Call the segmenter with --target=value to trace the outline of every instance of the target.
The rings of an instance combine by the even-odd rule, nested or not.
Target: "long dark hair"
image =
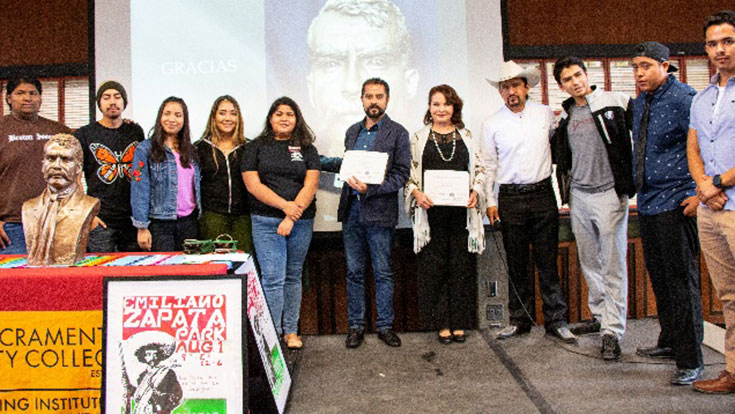
[[[451,117],[451,121],[453,125],[461,130],[465,127],[462,117],[463,102],[454,89],[450,85],[442,84],[433,87],[430,89],[428,97],[428,104],[429,108],[426,112],[424,118],[424,124],[427,125],[433,121],[431,116],[430,109],[432,97],[436,93],[441,93],[445,98],[446,103],[451,104],[453,108],[453,113]]]
[[[151,160],[155,162],[163,162],[166,158],[164,146],[165,146],[165,133],[162,126],[161,120],[164,109],[167,104],[172,102],[180,104],[182,108],[184,117],[184,123],[177,135],[178,143],[178,150],[182,167],[189,168],[191,161],[196,161],[196,153],[193,145],[191,141],[189,119],[188,109],[184,100],[178,97],[171,96],[165,99],[160,106],[152,132],[149,136],[152,139]]]
[[[246,139],[243,130],[243,120],[240,107],[237,101],[230,95],[224,95],[217,98],[212,105],[206,126],[201,138],[211,141],[214,145],[212,145],[212,155],[217,171],[219,167],[214,147],[220,142],[221,138],[219,131],[216,126],[216,117],[219,107],[222,102],[230,102],[237,112],[237,120],[232,138],[236,145],[242,145],[246,143]]]
[[[294,100],[289,97],[284,96],[277,99],[273,102],[268,112],[263,129],[257,138],[275,139],[275,135],[270,120],[272,116],[276,111],[280,105],[285,105],[290,107],[295,113],[296,121],[294,129],[291,136],[291,141],[295,142],[304,149],[315,141],[315,136],[312,130],[305,121],[298,105]]]

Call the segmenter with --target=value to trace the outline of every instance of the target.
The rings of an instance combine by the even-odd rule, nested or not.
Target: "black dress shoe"
[[[562,325],[564,326],[559,326],[552,328],[547,329],[546,333],[558,338],[566,343],[577,343],[577,338],[570,330],[566,325]]]
[[[346,348],[356,348],[361,345],[364,339],[364,330],[360,328],[350,328],[346,340]]]
[[[495,337],[500,340],[507,339],[511,337],[523,334],[530,332],[531,328],[530,327],[513,325],[509,325],[501,330]]]
[[[444,345],[448,345],[452,343],[453,339],[453,337],[451,334],[448,336],[443,336],[439,334],[437,336],[439,342]]]
[[[614,335],[610,334],[606,334],[602,336],[602,342],[601,353],[602,359],[608,361],[619,360],[621,353],[621,351],[618,340]]]
[[[671,379],[670,383],[674,385],[690,385],[699,378],[702,370],[702,366],[696,368],[690,369],[677,369],[677,371]]]
[[[601,328],[600,322],[593,318],[592,320],[586,321],[581,322],[569,325],[568,327],[571,333],[575,335],[582,335],[599,332]]]
[[[462,343],[466,342],[467,337],[468,336],[464,333],[460,334],[452,334],[451,338],[454,342],[458,343]]]
[[[395,347],[401,347],[401,341],[395,332],[391,329],[386,330],[378,332],[378,338],[384,341],[388,346]]]
[[[637,348],[636,353],[638,355],[651,358],[660,359],[674,359],[672,348],[668,347],[662,347],[654,346],[652,347],[645,347]]]

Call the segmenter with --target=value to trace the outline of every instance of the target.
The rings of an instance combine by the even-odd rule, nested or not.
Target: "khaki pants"
[[[723,210],[715,212],[706,207],[700,206],[698,210],[698,226],[701,249],[706,261],[710,277],[722,304],[726,328],[725,345],[726,367],[728,372],[735,373],[735,211]]]

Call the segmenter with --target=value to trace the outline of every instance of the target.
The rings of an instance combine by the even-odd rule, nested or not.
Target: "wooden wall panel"
[[[305,334],[343,334],[347,332],[346,275],[341,237],[339,232],[327,235],[316,235],[311,247],[307,264],[308,279],[305,283],[301,319],[301,332]],[[398,230],[393,246],[395,330],[400,331],[417,331],[421,329],[418,312],[416,258],[412,250],[412,242],[410,230]],[[591,316],[587,303],[588,290],[579,264],[576,243],[572,240],[559,242],[558,266],[562,290],[568,304],[570,322],[589,320]],[[645,266],[640,238],[633,234],[628,243],[628,318],[633,319],[656,316],[655,298]],[[709,278],[704,260],[700,260],[703,312],[705,320],[720,324],[724,323],[721,304],[717,298]],[[374,286],[370,269],[368,269],[366,285],[366,313],[371,316],[367,323],[367,330],[373,331],[376,314],[374,304]],[[532,312],[538,324],[543,324],[542,305],[538,287],[538,275],[535,271],[534,288],[536,295]],[[636,220],[634,214],[631,218],[631,225],[636,226]]]
[[[649,40],[655,40],[671,45],[700,45],[695,48],[687,47],[688,53],[703,54],[702,25],[706,16],[719,9],[731,7],[724,3],[707,0],[657,0],[613,1],[590,3],[564,3],[540,0],[501,0],[503,18],[505,50],[506,57],[539,57],[563,54],[594,55],[586,46],[599,46],[603,51],[596,56],[610,54],[625,55],[629,45]],[[89,30],[89,11],[94,2],[89,0],[45,1],[3,0],[0,21],[3,33],[0,37],[0,67],[61,65],[73,63],[90,65],[88,44],[93,35]],[[97,23],[104,25],[115,25],[116,21]],[[619,53],[614,53],[617,45],[623,45]],[[577,52],[564,46],[577,47]]]
[[[655,40],[667,43],[703,43],[702,27],[706,17],[715,11],[728,7],[725,3],[708,0],[671,0],[572,2],[567,3],[541,0],[506,0],[508,40],[512,46],[572,45],[591,44],[636,44],[644,41]]]
[[[14,0],[3,0],[0,15],[0,25],[3,34],[0,38],[0,66],[53,65],[72,63],[88,63],[88,9],[89,0],[42,1]],[[115,24],[113,21],[106,24]]]

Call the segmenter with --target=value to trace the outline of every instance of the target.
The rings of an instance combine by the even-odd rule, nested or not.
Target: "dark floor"
[[[626,336],[622,342],[623,356],[620,362],[605,362],[599,358],[599,335],[591,335],[580,338],[578,345],[566,345],[545,335],[542,328],[535,328],[530,334],[504,341],[495,340],[492,330],[474,331],[465,344],[440,345],[434,333],[402,333],[403,347],[390,349],[374,335],[368,335],[362,347],[349,350],[344,347],[344,336],[305,336],[304,349],[289,354],[294,380],[287,408],[288,413],[615,413],[735,413],[735,395],[713,396],[695,392],[689,387],[674,387],[667,383],[675,368],[672,363],[647,360],[635,355],[636,346],[654,344],[658,329],[657,320],[630,320]],[[715,376],[724,366],[724,357],[704,346],[705,377]]]

